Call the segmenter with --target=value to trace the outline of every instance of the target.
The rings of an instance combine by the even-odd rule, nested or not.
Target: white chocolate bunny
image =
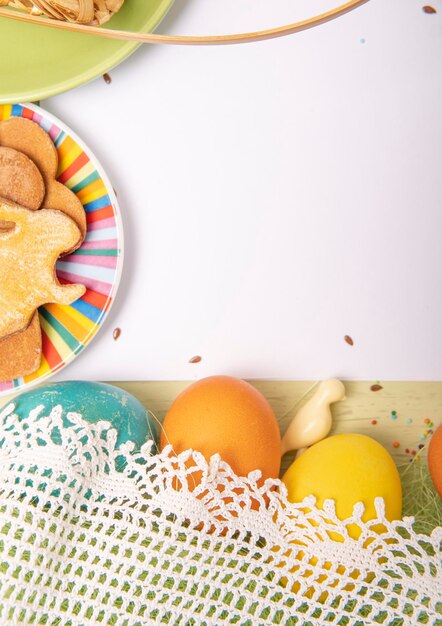
[[[289,451],[298,450],[305,448],[319,441],[327,436],[331,429],[332,423],[332,417],[330,405],[338,401],[345,399],[345,388],[342,382],[336,379],[329,379],[322,382],[312,398],[303,406],[298,411],[288,427],[282,439],[282,455]]]

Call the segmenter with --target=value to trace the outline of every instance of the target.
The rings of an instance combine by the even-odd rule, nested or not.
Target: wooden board
[[[382,389],[373,392],[370,387],[375,383],[371,382],[345,382],[347,397],[345,401],[335,404],[333,408],[334,422],[333,433],[356,432],[371,436],[383,444],[392,455],[399,466],[408,463],[412,457],[411,453],[406,453],[406,449],[418,451],[421,459],[425,459],[425,447],[419,452],[419,444],[427,445],[429,439],[423,434],[431,428],[423,420],[428,419],[433,423],[432,430],[442,423],[442,382],[381,382]],[[260,380],[251,381],[266,397],[274,409],[283,433],[298,407],[309,397],[317,383],[313,381],[282,381]],[[122,387],[134,395],[161,421],[174,398],[187,386],[190,382],[117,382],[112,384]],[[286,455],[283,462],[283,472],[290,463],[293,457]],[[395,441],[400,443],[398,449],[392,445]],[[396,411],[396,420],[392,416],[392,411]],[[374,419],[377,423],[371,424]]]
[[[411,451],[415,450],[421,460],[425,460],[428,437],[423,434],[434,429],[442,423],[442,382],[381,382],[382,389],[378,391],[371,391],[374,382],[350,382],[345,382],[347,394],[346,400],[333,405],[334,423],[332,433],[355,432],[369,435],[383,444],[392,455],[398,465],[408,463],[412,457]],[[314,381],[296,381],[254,380],[250,382],[260,390],[270,402],[276,414],[282,434],[297,410],[310,396],[318,383]],[[188,385],[188,381],[113,382],[109,383],[122,387],[134,395],[162,422],[169,406],[177,395]],[[287,454],[283,461],[282,472],[291,463],[293,456]],[[5,396],[0,403],[3,407],[9,401]],[[434,424],[431,428],[423,421],[428,420]],[[394,448],[393,442],[398,442],[400,447]],[[392,411],[396,411],[396,420],[392,416]],[[419,445],[424,445],[423,449],[419,451]]]

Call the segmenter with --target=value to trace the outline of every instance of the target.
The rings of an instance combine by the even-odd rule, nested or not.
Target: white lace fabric
[[[385,520],[383,500],[376,501],[378,520],[362,523],[363,507],[357,504],[352,517],[343,522],[336,518],[333,502],[328,501],[322,510],[315,507],[314,497],[297,504],[288,503],[284,485],[278,480],[259,482],[259,471],[241,479],[216,455],[209,463],[196,451],[175,455],[170,448],[156,455],[150,442],[137,453],[130,442],[115,450],[116,434],[105,421],[92,425],[77,414],[67,414],[72,426],[64,426],[60,405],[44,416],[42,407],[37,407],[24,419],[18,419],[12,403],[0,413],[0,624],[6,626],[45,624],[61,626],[178,624],[185,626],[235,624],[245,626],[276,624],[364,625],[375,624],[414,626],[420,623],[442,625],[442,528],[435,529],[431,536],[414,534],[411,518],[392,523]],[[349,535],[347,525],[357,523],[362,533],[357,541]],[[115,470],[115,460],[123,455],[126,462],[124,472]]]

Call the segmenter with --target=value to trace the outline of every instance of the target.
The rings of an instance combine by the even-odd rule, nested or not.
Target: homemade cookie
[[[22,153],[14,149],[0,146],[0,196],[14,203],[32,210],[39,209],[45,196],[45,185],[41,174],[36,165],[26,156]]]
[[[13,335],[8,335],[0,340],[0,381],[5,382],[22,376],[26,376],[32,374],[40,367],[42,350],[42,339],[38,311],[35,311],[30,323],[26,329]]]
[[[14,116],[0,123],[0,145],[20,151],[34,162],[42,174],[46,188],[46,193],[43,203],[43,208],[59,210],[70,216],[76,222],[81,234],[81,238],[77,244],[77,248],[85,238],[87,228],[85,211],[78,197],[64,185],[58,182],[56,178],[58,167],[58,154],[56,148],[48,134],[37,124],[29,119]],[[72,249],[64,253],[72,252]]]
[[[49,179],[55,179],[58,166],[58,154],[56,148],[48,134],[37,124],[29,119],[13,116],[7,120],[0,122],[0,145],[16,149],[30,158],[35,164],[43,175],[45,182]]]
[[[31,211],[0,199],[0,221],[14,222],[14,228],[9,230],[0,230],[0,337],[4,337],[24,329],[29,323],[33,314],[39,306],[51,302],[62,304],[70,304],[85,294],[85,286],[77,284],[62,285],[58,282],[55,271],[55,264],[59,256],[65,251],[73,248],[81,238],[80,232],[74,221],[60,211],[49,210]]]

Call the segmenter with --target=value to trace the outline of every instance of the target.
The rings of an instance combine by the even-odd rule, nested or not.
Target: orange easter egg
[[[166,416],[160,441],[161,450],[170,442],[176,454],[191,448],[201,452],[208,461],[216,452],[229,464],[237,475],[245,476],[252,470],[260,469],[264,479],[272,477],[277,478],[280,470],[281,452],[281,444],[279,428],[274,412],[265,397],[253,386],[242,380],[227,376],[213,376],[198,381],[192,384],[179,395],[173,403]]]
[[[431,439],[428,451],[428,464],[431,477],[435,487],[441,498],[442,498],[442,425],[437,428],[437,429],[432,436]]]

